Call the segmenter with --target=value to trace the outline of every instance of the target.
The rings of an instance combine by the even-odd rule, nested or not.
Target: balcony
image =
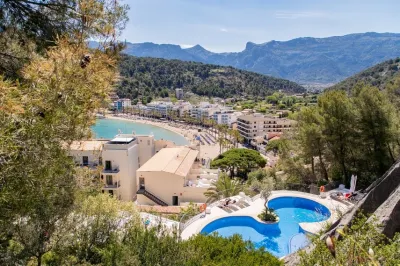
[[[120,181],[118,181],[113,183],[107,184],[105,184],[103,188],[104,189],[118,189],[120,186]]]
[[[76,163],[76,166],[85,167],[86,167],[93,170],[97,169],[98,165],[99,164],[95,163],[90,162],[88,163],[83,164],[81,163]]]
[[[115,174],[119,173],[119,168],[115,168],[113,169],[103,169],[102,173],[105,174]]]

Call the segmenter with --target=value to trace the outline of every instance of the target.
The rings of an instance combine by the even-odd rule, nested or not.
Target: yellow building
[[[76,141],[71,144],[69,148],[69,154],[74,157],[76,164],[84,167],[95,168],[100,167],[101,172],[100,179],[104,184],[102,191],[125,201],[134,201],[136,198],[137,185],[136,178],[136,171],[140,166],[144,164],[155,154],[157,147],[167,145],[164,143],[157,144],[152,135],[147,136],[143,135],[124,134],[120,134],[110,140],[98,140]]]
[[[138,205],[173,205],[175,206],[189,202],[201,203],[206,201],[204,193],[211,185],[213,181],[218,179],[218,170],[203,169],[199,161],[199,151],[193,148],[185,147],[177,147],[175,148],[166,148],[162,149],[142,166],[137,171],[138,182],[137,201]]]

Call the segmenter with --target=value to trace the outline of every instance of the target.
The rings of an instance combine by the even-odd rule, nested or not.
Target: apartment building
[[[103,183],[103,192],[114,196],[124,201],[131,201],[136,199],[137,184],[136,179],[136,171],[152,157],[157,149],[157,145],[154,140],[154,136],[139,136],[131,134],[120,134],[111,140],[100,140],[79,141],[73,142],[69,149],[70,155],[73,156],[77,164],[83,166],[93,168],[98,168],[101,170],[100,179]],[[165,145],[165,143],[160,143],[160,145]]]
[[[159,101],[161,102],[152,102],[147,104],[147,113],[157,112],[158,113],[163,117],[167,117],[167,116],[174,106],[172,102],[165,102]]]
[[[175,94],[177,99],[179,100],[183,99],[184,95],[183,89],[179,88],[178,88],[176,89],[175,90]]]
[[[203,169],[199,160],[199,152],[197,149],[188,147],[176,147],[174,148],[165,148],[161,150],[137,170],[137,187],[139,188],[137,192],[137,204],[142,205],[159,205],[166,206],[171,205],[175,206],[189,202],[202,203],[207,200],[203,193],[211,186],[213,181],[218,179],[218,170]]]
[[[283,132],[290,129],[293,125],[294,121],[289,119],[273,117],[271,116],[267,116],[257,113],[245,115],[238,117],[237,122],[237,128],[244,139],[248,142],[254,138],[258,136],[263,136],[269,132]]]
[[[191,117],[195,118],[199,120],[205,119],[209,119],[213,114],[219,110],[220,110],[220,108],[218,104],[211,104],[208,102],[202,102],[197,106],[193,107],[190,113]]]
[[[172,110],[175,111],[178,117],[182,117],[186,114],[184,113],[190,114],[193,107],[191,103],[180,100],[173,106]]]
[[[237,112],[233,110],[218,110],[220,111],[216,111],[211,117],[217,124],[221,124],[228,125],[230,128],[232,124],[236,122],[238,117],[243,115],[242,114],[241,112]]]

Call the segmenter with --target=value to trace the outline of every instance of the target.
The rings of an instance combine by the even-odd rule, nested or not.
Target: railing
[[[113,189],[111,188],[119,188],[120,186],[120,181],[116,181],[118,182],[115,182],[111,184],[105,184],[104,187],[105,189],[109,188]]]
[[[181,221],[179,224],[179,231],[181,232],[191,224],[201,218],[204,218],[205,217],[205,213],[204,212],[200,213],[194,216],[184,223],[183,224],[182,220],[185,216],[186,215],[182,216]]]
[[[253,202],[261,197],[261,194],[258,194],[254,196],[249,199]]]
[[[115,168],[113,169],[103,169],[103,171],[102,172],[106,174],[109,173],[118,173],[119,172],[119,168]]]
[[[168,206],[168,204],[154,195],[148,191],[142,188],[137,191],[137,194],[141,194],[145,196],[159,205],[164,206]]]

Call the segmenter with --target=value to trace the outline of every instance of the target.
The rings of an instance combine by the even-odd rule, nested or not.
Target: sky
[[[120,39],[135,43],[147,42],[177,44],[184,48],[190,47],[198,44],[213,52],[238,52],[244,50],[246,43],[250,41],[258,44],[273,40],[284,41],[300,37],[326,37],[365,32],[400,32],[400,0],[118,0],[131,7],[128,13],[129,21]]]

